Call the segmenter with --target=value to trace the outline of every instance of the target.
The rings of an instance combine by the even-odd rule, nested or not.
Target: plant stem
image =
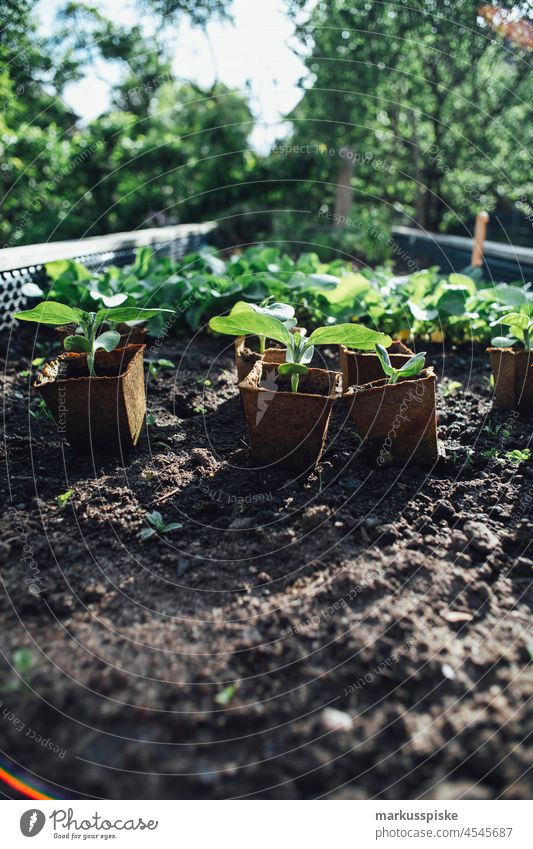
[[[295,374],[291,374],[291,391],[295,394],[298,390],[300,375],[297,373],[293,373]]]
[[[261,354],[265,352],[265,348],[266,338],[263,336],[259,336],[259,351]]]

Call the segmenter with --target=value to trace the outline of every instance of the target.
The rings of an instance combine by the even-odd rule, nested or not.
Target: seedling
[[[75,493],[75,489],[69,489],[64,493],[57,496],[56,500],[59,507],[62,508],[66,505]]]
[[[237,687],[235,684],[231,684],[226,687],[214,697],[214,701],[221,706],[225,706],[229,704],[233,699],[237,691]]]
[[[278,365],[278,373],[291,375],[291,388],[293,393],[298,391],[300,375],[306,374],[317,344],[342,344],[362,350],[372,350],[379,342],[389,346],[392,340],[386,335],[357,324],[343,324],[317,328],[308,339],[303,329],[298,333],[290,333],[286,323],[245,302],[238,302],[233,308],[228,316],[219,316],[211,319],[209,325],[215,332],[236,336],[256,335],[260,337],[271,338],[285,346],[286,350],[285,363]]]
[[[166,524],[161,514],[159,511],[154,511],[145,515],[145,520],[149,526],[141,530],[139,534],[139,537],[143,542],[159,534],[167,534],[175,530],[181,529],[183,527],[181,523],[174,522]]]
[[[447,397],[455,395],[458,390],[462,387],[462,383],[458,381],[448,381],[447,385],[441,388],[442,393],[443,397]]]
[[[26,685],[26,680],[28,680],[37,660],[35,653],[29,649],[18,649],[13,653],[12,660],[13,669],[6,677],[0,685],[0,690],[4,693],[13,693],[24,692]]]
[[[417,376],[424,369],[426,352],[421,352],[415,355],[411,358],[399,369],[394,368],[391,363],[388,353],[384,346],[380,344],[376,344],[375,349],[385,375],[388,377],[388,384],[395,384],[400,380]]]
[[[120,341],[120,334],[114,330],[98,333],[105,322],[121,323],[136,320],[146,320],[161,312],[172,312],[172,310],[165,310],[130,307],[103,308],[94,313],[71,307],[52,301],[46,301],[39,304],[33,309],[16,313],[13,318],[21,320],[56,326],[75,324],[78,329],[75,335],[67,336],[64,341],[64,347],[67,351],[87,354],[87,362],[90,376],[96,377],[94,364],[95,354],[98,349],[102,349],[108,352],[115,350]]]
[[[512,312],[501,317],[491,323],[492,327],[500,325],[504,325],[510,327],[509,336],[500,336],[492,338],[492,343],[493,347],[511,347],[515,345],[517,341],[522,343],[526,350],[533,350],[533,318],[526,311],[520,312]]]
[[[163,368],[175,368],[175,364],[171,361],[167,359],[159,359],[149,364],[149,376],[156,380],[162,367]]]
[[[30,410],[30,414],[33,418],[38,419],[47,419],[50,421],[55,422],[55,421],[44,400],[41,399],[38,404],[36,410]]]

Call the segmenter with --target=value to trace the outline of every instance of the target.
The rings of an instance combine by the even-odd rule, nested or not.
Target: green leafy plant
[[[376,353],[379,359],[385,375],[388,377],[388,384],[395,384],[400,380],[417,376],[425,368],[425,362],[426,352],[420,352],[412,357],[399,369],[393,367],[391,363],[387,350],[380,344],[376,344]]]
[[[492,323],[491,326],[503,325],[510,328],[509,336],[497,336],[492,339],[492,345],[495,347],[512,347],[517,341],[522,343],[525,349],[529,350],[533,349],[533,320],[526,308],[519,312],[512,312],[502,316]]]
[[[57,504],[60,508],[64,507],[70,500],[75,493],[75,489],[70,489],[56,497]]]
[[[443,397],[447,397],[455,395],[460,388],[461,390],[462,384],[460,381],[448,381],[446,385],[442,387],[441,391],[443,396]]]
[[[13,317],[19,320],[34,322],[42,324],[58,326],[74,324],[81,332],[66,337],[64,341],[64,348],[68,351],[87,354],[87,360],[90,376],[96,376],[94,364],[96,350],[101,349],[110,352],[116,348],[120,341],[120,334],[114,330],[98,333],[105,322],[121,323],[134,320],[147,319],[160,312],[173,312],[169,310],[151,309],[131,307],[102,308],[95,313],[89,312],[52,301],[44,301],[32,309],[16,313]]]
[[[389,346],[392,340],[386,335],[357,324],[342,324],[317,328],[308,338],[304,329],[299,333],[290,333],[284,323],[277,318],[257,311],[253,306],[244,302],[238,302],[233,308],[228,316],[220,316],[210,319],[209,326],[217,332],[235,336],[258,335],[280,342],[286,349],[286,362],[278,366],[278,373],[290,375],[292,392],[297,392],[300,376],[308,372],[307,364],[311,362],[317,344],[343,344],[363,350],[372,350],[379,342]]]
[[[175,364],[171,361],[167,359],[161,358],[149,364],[149,376],[156,380],[162,367],[163,368],[175,368]]]
[[[142,529],[139,534],[139,537],[143,542],[159,534],[167,534],[175,530],[181,529],[183,527],[181,523],[174,522],[170,523],[166,523],[163,518],[161,513],[156,511],[145,514],[145,520],[147,523],[148,527]]]
[[[517,464],[531,460],[531,450],[528,448],[525,449],[517,449],[511,450],[506,452],[506,458],[511,462]]]
[[[237,686],[234,684],[230,684],[221,691],[215,695],[214,700],[217,704],[221,706],[225,706],[231,703],[236,694],[237,690]]]
[[[30,678],[32,671],[36,665],[37,659],[36,653],[26,647],[15,651],[12,656],[12,663],[13,669],[8,673],[0,684],[0,690],[5,693],[23,693],[26,689],[26,681]]]

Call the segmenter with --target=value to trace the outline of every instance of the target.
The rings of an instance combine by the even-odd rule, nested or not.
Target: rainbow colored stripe
[[[15,775],[0,766],[0,780],[6,783],[11,788],[26,798],[37,800],[52,800],[62,798],[60,797],[47,794],[35,787],[23,781]]]

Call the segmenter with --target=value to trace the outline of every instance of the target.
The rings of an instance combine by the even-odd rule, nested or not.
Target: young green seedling
[[[416,376],[424,369],[426,352],[420,352],[412,357],[399,369],[394,368],[391,363],[387,350],[380,343],[375,346],[377,356],[378,356],[385,375],[388,377],[388,384],[395,384],[400,380]]]
[[[533,318],[526,311],[520,312],[512,312],[501,317],[491,323],[492,327],[500,325],[504,325],[510,327],[510,335],[505,337],[500,336],[492,338],[492,345],[495,347],[512,347],[517,341],[521,342],[526,350],[533,350]]]
[[[166,534],[178,529],[182,528],[182,524],[175,522],[166,524],[161,514],[159,511],[154,511],[145,515],[145,519],[149,527],[142,529],[139,534],[139,537],[143,542],[159,534]]]
[[[87,362],[90,376],[96,377],[94,365],[96,350],[102,349],[108,352],[115,350],[120,341],[120,335],[115,329],[99,333],[103,324],[108,322],[119,323],[136,320],[149,319],[161,312],[172,313],[167,309],[151,309],[132,307],[103,308],[94,313],[51,301],[39,303],[34,309],[15,313],[14,318],[21,320],[56,326],[75,324],[79,330],[75,335],[67,336],[64,341],[64,347],[67,351],[87,354]]]
[[[308,338],[304,329],[298,333],[290,333],[285,323],[274,317],[261,312],[248,303],[238,302],[233,308],[228,316],[220,316],[212,318],[209,323],[210,328],[217,332],[235,336],[258,335],[280,342],[286,349],[286,362],[278,366],[278,373],[290,375],[292,392],[298,392],[300,375],[308,373],[307,364],[311,362],[317,344],[332,344],[345,345],[362,350],[371,350],[378,344],[390,345],[392,340],[386,335],[357,324],[342,324],[318,328]]]
[[[289,304],[278,302],[271,302],[273,298],[267,298],[258,305],[252,304],[246,304],[249,308],[258,314],[277,319],[290,331],[296,325],[295,312],[294,308]],[[259,341],[259,352],[264,354],[266,346],[266,336],[262,335],[258,335]]]

